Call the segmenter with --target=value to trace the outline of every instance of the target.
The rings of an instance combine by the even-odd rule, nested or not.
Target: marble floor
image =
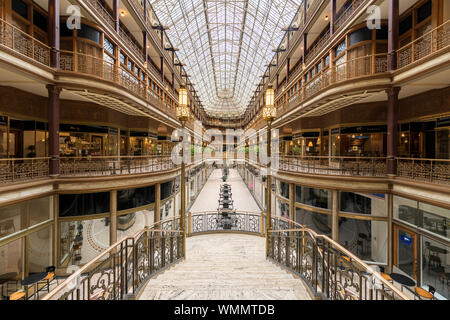
[[[218,206],[218,201],[219,197],[220,185],[225,184],[222,180],[222,169],[216,169],[211,174],[209,178],[195,201],[189,210],[191,212],[217,211]],[[231,185],[232,198],[234,207],[237,210],[255,212],[260,212],[261,210],[254,199],[238,172],[236,169],[230,169],[228,178],[226,183]]]
[[[265,238],[250,235],[232,234],[212,234],[187,238],[186,251],[187,258],[149,281],[139,297],[140,300],[226,300],[307,300],[311,299],[302,281],[265,258]]]

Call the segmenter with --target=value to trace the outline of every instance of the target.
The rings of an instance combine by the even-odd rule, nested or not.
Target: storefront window
[[[450,210],[420,202],[396,196],[394,196],[393,204],[394,216],[397,219],[401,220],[424,230],[446,238],[450,238],[450,233],[449,229],[450,221]]]
[[[0,209],[0,238],[7,236],[50,219],[53,214],[53,197],[47,197],[26,201],[19,204],[7,206]]]
[[[161,200],[167,199],[169,197],[174,193],[175,183],[174,185],[174,180],[172,180],[161,184]]]
[[[331,209],[331,191],[322,189],[312,188],[304,186],[296,186],[296,202],[302,204],[308,205],[308,206],[321,208],[326,209]]]
[[[59,194],[59,216],[62,217],[80,216],[87,215],[108,213],[110,209],[110,192],[103,192],[99,193],[79,194]]]
[[[387,222],[381,221],[373,221],[353,219],[343,217],[339,217],[339,243],[345,247],[348,250],[363,260],[381,263],[387,263],[387,250],[388,246],[387,231]]]
[[[276,199],[276,215],[287,219],[290,219],[289,208],[289,203],[279,199]]]
[[[46,267],[51,266],[52,264],[52,227],[48,227],[32,233],[29,237],[27,249],[28,247],[28,269],[29,273],[41,272],[45,271]]]
[[[448,247],[438,242],[426,237],[422,237],[422,251],[421,258],[422,256],[421,271],[421,284],[424,285],[433,286],[436,290],[435,297],[441,299],[441,298],[450,299],[449,283],[450,279],[449,269],[450,263],[450,253]]]
[[[108,127],[61,124],[60,129],[61,130],[59,138],[60,142],[60,152],[62,156],[74,156],[78,157],[97,156],[102,156],[110,154],[111,146],[116,143],[117,136],[113,135],[109,140],[109,129]]]
[[[102,252],[110,246],[110,219],[106,217],[103,218],[79,221],[64,221],[60,223],[60,264],[64,266],[71,265],[78,265],[85,264],[97,257]]]
[[[13,241],[7,244],[0,247],[0,274],[5,274],[9,273],[16,274],[12,278],[18,280],[22,278],[23,267],[22,266],[23,260],[22,251],[23,241],[23,237]]]
[[[154,222],[154,210],[140,210],[142,211],[133,212],[128,214],[122,215],[117,216],[117,236],[119,241],[124,238],[128,236],[134,236],[138,232],[142,230],[147,226],[151,226]]]
[[[284,182],[277,180],[277,195],[278,195],[286,199],[289,199],[289,183]]]
[[[117,190],[117,207],[119,211],[136,208],[149,205],[155,202],[155,186],[153,185],[147,187],[122,190]]]
[[[320,213],[313,211],[307,210],[300,208],[296,208],[296,212],[295,221],[303,226],[313,230],[319,234],[323,234],[331,237],[332,225],[332,216],[327,214]]]
[[[364,194],[349,192],[340,192],[340,211],[343,212],[359,214],[367,215],[380,216],[387,216],[387,204],[385,194]]]

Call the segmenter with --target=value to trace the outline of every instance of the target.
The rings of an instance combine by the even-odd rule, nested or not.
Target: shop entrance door
[[[418,279],[418,238],[417,234],[405,228],[398,226],[394,225],[394,265],[404,272],[417,281]]]

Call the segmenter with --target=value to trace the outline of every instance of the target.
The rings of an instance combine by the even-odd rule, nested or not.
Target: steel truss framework
[[[288,26],[291,22],[303,0],[150,0],[153,7],[160,21],[169,27],[167,34],[174,46],[180,48],[179,57],[186,65],[186,69],[189,73],[207,113],[213,117],[222,118],[237,118],[242,117],[266,67],[273,56],[272,50],[278,46],[284,34],[282,28]]]

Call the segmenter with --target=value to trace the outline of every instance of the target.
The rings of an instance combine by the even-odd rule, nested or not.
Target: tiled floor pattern
[[[214,234],[191,237],[187,239],[187,255],[186,260],[179,263],[149,281],[140,296],[140,300],[169,300],[173,299],[182,300],[200,300],[213,299],[222,300],[226,299],[235,300],[311,300],[305,288],[302,281],[269,261],[265,257],[265,239],[257,236],[234,234]]]

